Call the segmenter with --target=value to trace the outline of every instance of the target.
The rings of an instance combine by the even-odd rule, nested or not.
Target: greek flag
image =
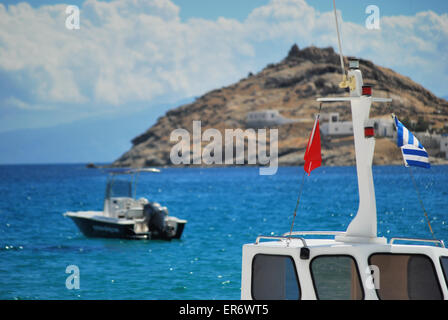
[[[428,154],[425,149],[415,136],[400,122],[396,116],[393,116],[394,118],[397,131],[397,144],[401,149],[404,161],[406,167],[413,166],[421,167],[426,168],[430,168]]]

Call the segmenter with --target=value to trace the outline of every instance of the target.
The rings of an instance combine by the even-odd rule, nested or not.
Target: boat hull
[[[135,232],[135,222],[129,221],[131,222],[125,224],[100,220],[93,218],[67,214],[65,215],[72,219],[84,236],[91,238],[110,238],[121,239],[144,240],[162,240],[169,241],[173,239],[180,239],[182,235],[186,222],[182,220],[177,221],[173,221],[170,223],[171,229],[165,232],[153,231],[139,233]]]
[[[87,237],[94,238],[115,238],[130,239],[135,237],[134,224],[122,225],[116,223],[112,223],[100,221],[93,219],[81,217],[69,216],[74,222],[82,233]]]

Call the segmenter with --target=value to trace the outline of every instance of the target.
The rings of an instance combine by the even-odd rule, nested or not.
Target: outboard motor
[[[162,238],[166,231],[166,226],[165,219],[167,215],[167,211],[162,208],[159,203],[151,202],[144,205],[143,209],[144,215],[148,225],[148,229],[151,231],[156,231]]]

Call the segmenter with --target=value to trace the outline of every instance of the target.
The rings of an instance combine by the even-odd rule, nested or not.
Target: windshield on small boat
[[[106,196],[105,194],[106,199],[110,198],[123,197],[127,197],[131,198],[132,196],[132,183],[129,181],[113,178],[108,181],[106,188]]]

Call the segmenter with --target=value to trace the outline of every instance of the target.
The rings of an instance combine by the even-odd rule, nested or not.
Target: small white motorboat
[[[103,211],[95,211],[65,212],[64,216],[71,218],[85,236],[90,237],[134,239],[163,240],[180,239],[187,221],[169,215],[167,207],[163,207],[158,203],[149,201],[145,198],[136,199],[136,190],[138,175],[142,172],[157,173],[161,170],[148,168],[134,169],[116,170],[110,171],[107,182]],[[126,180],[118,177],[127,176]]]

